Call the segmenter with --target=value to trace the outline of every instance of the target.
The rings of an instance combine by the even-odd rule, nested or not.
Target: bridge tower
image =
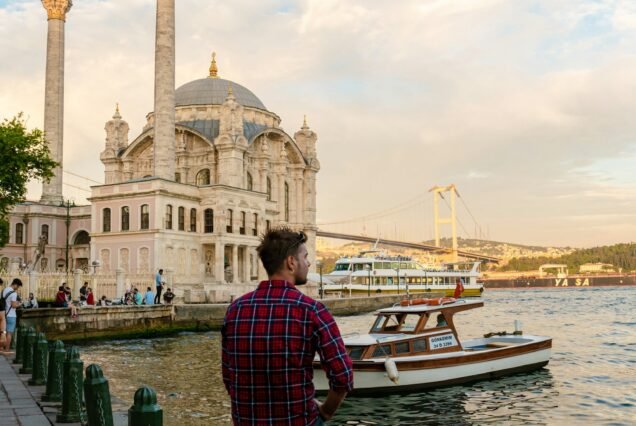
[[[439,247],[440,245],[440,225],[447,224],[451,224],[452,236],[452,253],[454,262],[458,262],[458,247],[457,240],[456,217],[456,199],[458,193],[454,183],[446,186],[435,186],[428,191],[433,193],[434,201],[434,215],[435,245]],[[440,198],[444,198],[444,193],[450,193],[450,205],[451,213],[450,217],[440,217],[439,212],[439,202]]]

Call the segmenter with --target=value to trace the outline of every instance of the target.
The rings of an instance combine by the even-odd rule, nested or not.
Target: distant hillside
[[[572,252],[576,249],[569,247],[551,247],[533,246],[510,243],[476,239],[458,238],[458,246],[460,250],[502,258],[504,262],[514,257],[547,257],[549,258],[558,257]],[[445,247],[452,247],[452,238],[442,238],[440,241],[440,246]],[[428,240],[421,243],[431,245],[435,244],[435,240]]]
[[[542,257],[530,258],[518,257],[510,259],[507,263],[498,269],[502,271],[531,271],[538,270],[541,265],[545,263],[556,263],[567,264],[570,270],[578,270],[581,265],[587,263],[604,263],[613,265],[616,269],[620,268],[624,271],[632,271],[636,270],[636,243],[625,243],[608,246],[604,246],[586,249],[579,249],[556,258],[552,257]]]

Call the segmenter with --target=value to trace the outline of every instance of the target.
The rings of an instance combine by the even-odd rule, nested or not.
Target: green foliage
[[[7,220],[0,218],[0,247],[1,247],[5,246],[8,242],[9,238],[9,223]]]
[[[43,137],[43,132],[38,129],[27,131],[22,112],[12,119],[4,119],[0,125],[0,218],[4,218],[15,204],[24,201],[27,190],[26,184],[33,179],[41,179],[47,181],[54,176],[53,170],[58,164],[50,157],[50,153]]]
[[[622,268],[623,271],[631,271],[636,270],[636,243],[624,243],[610,246],[595,247],[593,248],[576,250],[572,253],[555,258],[546,257],[528,258],[512,258],[508,264],[501,267],[500,270],[505,271],[533,271],[538,270],[541,265],[549,263],[555,264],[567,264],[570,271],[578,271],[581,265],[587,263],[603,263],[612,264],[615,269]]]

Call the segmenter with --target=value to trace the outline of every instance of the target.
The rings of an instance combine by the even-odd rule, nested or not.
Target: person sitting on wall
[[[70,314],[73,319],[77,318],[78,313],[77,312],[77,307],[74,303],[72,299],[72,291],[70,287],[66,286],[65,285],[64,289],[67,306],[68,307],[70,307]],[[63,283],[64,285],[67,283]]]
[[[64,287],[64,285],[60,285],[62,286],[59,286],[58,291],[56,295],[55,301],[53,305],[56,307],[68,307],[67,299],[66,294]]]
[[[87,300],[88,282],[84,282],[83,286],[81,287],[79,291],[80,295],[79,299],[80,301],[80,303],[85,301]]]
[[[39,307],[38,303],[33,293],[29,293],[29,297],[28,300],[24,302],[22,306],[26,309],[34,309]]]
[[[443,327],[448,325],[442,313],[439,313],[437,317],[437,327]]]
[[[147,305],[153,305],[155,301],[155,295],[152,291],[151,287],[147,287],[147,290],[144,296],[144,300],[143,303]]]
[[[169,287],[166,292],[163,296],[163,300],[164,300],[166,304],[171,304],[173,299],[174,299],[175,295],[171,290]]]
[[[94,293],[93,293],[91,288],[87,288],[86,295],[86,304],[89,306],[95,306],[95,304]]]
[[[99,301],[98,305],[101,306],[109,306],[111,303],[104,294]]]
[[[134,288],[133,290],[134,302],[135,305],[141,305],[143,300],[142,297],[141,293],[139,292],[137,288]]]

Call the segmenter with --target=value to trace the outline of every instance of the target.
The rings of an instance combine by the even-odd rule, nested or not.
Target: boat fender
[[[395,362],[389,357],[387,357],[384,363],[385,368],[389,379],[396,384],[398,384],[399,380],[399,373]]]

